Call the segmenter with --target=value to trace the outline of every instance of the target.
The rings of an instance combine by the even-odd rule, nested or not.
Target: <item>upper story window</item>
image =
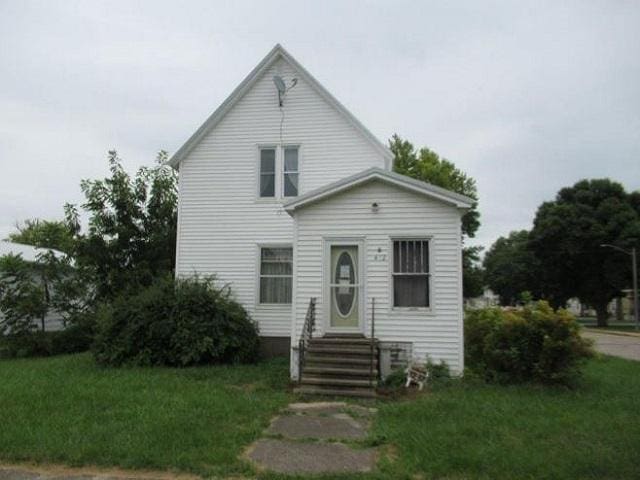
[[[260,197],[275,197],[276,163],[276,148],[262,148],[260,151],[260,190],[259,188]]]
[[[429,241],[425,239],[409,240],[393,240],[393,298],[395,307],[430,307],[429,279],[430,275],[429,254]]]
[[[299,174],[298,169],[298,147],[285,147],[284,152],[284,169],[283,174],[284,196],[287,197],[293,197],[298,195],[298,178]]]
[[[299,146],[271,147],[260,147],[259,170],[259,197],[266,198],[296,197],[299,193]]]

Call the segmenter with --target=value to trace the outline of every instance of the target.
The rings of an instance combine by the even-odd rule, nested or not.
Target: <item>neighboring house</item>
[[[356,366],[367,365],[373,314],[376,335],[387,362],[405,358],[445,360],[456,374],[463,370],[463,310],[461,260],[461,215],[472,205],[472,199],[392,172],[393,154],[379,141],[282,47],[277,44],[223,103],[169,161],[180,172],[176,275],[215,274],[220,284],[227,284],[258,324],[266,351],[291,353],[291,378],[299,378],[299,343],[311,301],[315,298],[315,339],[306,344],[303,383],[338,387],[358,384],[347,380],[341,369],[362,376],[360,385],[368,378]]]
[[[633,322],[634,317],[633,308],[633,290],[629,289],[622,290],[623,296],[616,298],[609,303],[607,309],[612,319],[619,322]],[[568,311],[577,317],[584,317],[588,318],[592,317],[595,322],[596,313],[595,309],[583,303],[577,298],[572,298],[568,300],[566,307]]]
[[[475,309],[492,307],[499,306],[500,302],[499,295],[495,294],[490,288],[484,288],[482,295],[475,297],[467,299],[465,303],[466,303],[467,308]]]
[[[33,263],[37,261],[39,255],[52,251],[57,257],[61,257],[65,254],[56,250],[44,249],[22,244],[15,243],[7,241],[0,241],[0,257],[8,255],[20,256],[25,261]],[[45,324],[44,326],[46,331],[56,331],[64,328],[64,322],[62,316],[57,312],[50,312],[45,318]],[[42,329],[41,319],[34,322],[34,328]],[[0,312],[0,320],[2,317],[2,312]]]

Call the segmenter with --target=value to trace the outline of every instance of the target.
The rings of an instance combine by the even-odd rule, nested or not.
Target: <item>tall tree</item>
[[[462,233],[467,237],[473,237],[480,225],[480,215],[478,209],[478,194],[475,180],[459,169],[450,161],[441,157],[436,153],[425,147],[417,150],[412,143],[395,134],[389,142],[390,149],[394,155],[394,171],[401,174],[447,189],[474,199],[474,204],[465,214],[462,218]],[[479,249],[467,247],[463,249],[463,261],[464,297],[467,298],[479,295],[483,289],[477,284],[482,283],[482,276],[478,262]]]
[[[390,149],[394,155],[394,171],[413,178],[424,181],[469,197],[475,200],[473,207],[462,217],[462,234],[473,238],[480,225],[480,215],[478,209],[478,194],[475,180],[459,169],[450,161],[441,157],[436,153],[425,147],[418,150],[408,141],[394,134],[389,143]]]
[[[501,304],[506,305],[515,305],[520,299],[523,292],[530,292],[536,296],[540,297],[539,276],[539,265],[533,253],[529,247],[529,232],[525,230],[511,232],[507,237],[499,237],[486,253],[484,260],[485,277],[487,284],[494,292],[500,296]]]
[[[480,254],[483,248],[479,246],[466,247],[463,252],[463,294],[464,298],[470,298],[477,297],[483,294],[486,280],[485,279],[485,273],[480,261]]]
[[[624,254],[600,247],[604,244],[612,244],[628,248],[632,246],[640,247],[640,211],[637,193],[628,194],[621,185],[608,179],[581,180],[571,187],[561,189],[553,201],[543,203],[537,211],[530,240],[534,252],[540,263],[545,285],[557,303],[563,303],[569,298],[574,296],[593,307],[597,313],[598,325],[606,327],[608,320],[607,306],[612,299],[622,295],[621,289],[629,287],[631,278],[628,258]]]
[[[87,233],[80,233],[77,208],[67,204],[67,224],[76,226],[77,233],[74,254],[79,267],[92,269],[98,298],[108,298],[121,291],[151,284],[153,279],[172,271],[174,267],[177,218],[177,173],[166,164],[167,154],[163,150],[158,156],[156,165],[150,168],[142,167],[133,178],[126,172],[116,151],[109,151],[110,176],[103,179],[82,181],[80,185],[87,201],[81,207],[90,215]]]

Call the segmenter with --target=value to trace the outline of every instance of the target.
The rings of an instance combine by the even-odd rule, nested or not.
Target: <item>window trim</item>
[[[389,274],[389,304],[391,311],[405,312],[410,311],[429,313],[434,313],[434,296],[433,281],[435,264],[434,263],[434,240],[432,235],[421,235],[410,234],[406,235],[396,235],[389,238],[388,272]],[[428,242],[428,259],[429,271],[427,274],[419,273],[398,273],[394,272],[394,266],[395,262],[394,253],[394,241],[424,241]],[[395,300],[394,283],[396,275],[408,276],[411,275],[422,276],[426,275],[428,280],[429,306],[395,306]]]
[[[295,257],[293,244],[284,242],[285,243],[258,243],[256,246],[256,262],[255,277],[256,281],[255,294],[255,306],[259,309],[277,309],[290,310],[294,302],[293,294],[294,290],[293,286],[294,270],[294,261]],[[291,281],[292,285],[291,292],[291,303],[262,303],[260,300],[260,292],[262,275],[261,270],[262,257],[261,253],[263,248],[268,248],[272,249],[279,248],[290,248],[292,251],[291,261],[292,267]],[[269,275],[269,277],[276,278],[284,278],[289,277],[289,275]]]
[[[254,176],[255,203],[280,203],[294,199],[301,195],[301,184],[303,175],[302,171],[303,155],[303,148],[301,144],[297,142],[293,142],[280,145],[277,143],[255,143]],[[294,147],[298,149],[298,196],[284,196],[284,149]],[[266,149],[274,149],[276,153],[275,158],[275,163],[274,196],[264,197],[260,196],[261,170],[261,151]]]

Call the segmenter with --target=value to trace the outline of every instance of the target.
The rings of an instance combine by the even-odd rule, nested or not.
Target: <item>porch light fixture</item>
[[[373,213],[377,213],[379,209],[379,204],[376,202],[375,202],[371,204],[371,209]]]

